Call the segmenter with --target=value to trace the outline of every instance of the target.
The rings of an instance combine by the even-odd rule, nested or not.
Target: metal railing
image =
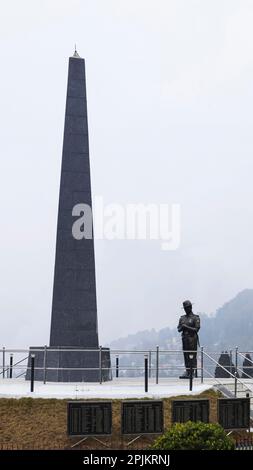
[[[59,352],[59,348],[53,348],[45,346],[43,348],[21,349],[10,349],[3,347],[0,351],[0,361],[2,359],[2,364],[0,364],[0,377],[5,380],[7,373],[10,378],[14,377],[17,378],[23,376],[28,371],[32,371],[31,363],[24,364],[31,354],[35,355],[35,360],[37,354],[43,354],[42,366],[34,366],[35,380],[37,371],[42,372],[43,377],[42,382],[47,383],[47,374],[51,371],[98,371],[99,383],[103,384],[103,370],[110,371],[115,379],[120,377],[131,378],[128,374],[134,372],[136,377],[144,377],[144,385],[145,391],[148,391],[149,382],[153,379],[157,385],[162,377],[171,378],[175,377],[177,372],[185,368],[182,358],[182,350],[176,349],[170,350],[161,348],[157,345],[154,349],[127,350],[115,349],[110,350],[111,363],[105,367],[102,360],[103,349],[101,346],[97,349],[78,348],[60,348],[61,353],[65,352],[72,353],[97,352],[99,356],[98,367],[53,367],[50,363],[50,353]],[[224,371],[230,378],[234,385],[234,396],[237,397],[237,389],[239,384],[246,389],[250,379],[253,381],[251,376],[241,369],[240,364],[240,359],[248,359],[253,366],[253,361],[244,355],[251,352],[240,352],[237,348],[228,350],[231,360],[231,364],[227,366],[223,366],[213,356],[220,356],[221,352],[214,351],[210,352],[201,347],[197,352],[198,365],[195,371],[200,372],[200,383],[204,383],[205,378],[210,378],[224,386],[224,381],[220,381],[215,377],[214,370],[214,365]],[[247,376],[247,384],[239,377],[239,373],[245,373]],[[234,374],[231,370],[232,359],[234,355],[235,359]],[[24,354],[26,355],[14,363],[12,359]],[[196,355],[196,351],[186,351],[190,354]],[[136,359],[129,364],[130,357]],[[9,358],[9,365],[7,366],[7,360]]]
[[[7,373],[7,377],[8,377],[8,373],[9,375],[11,370],[11,375],[12,377],[12,372],[14,368],[20,364],[25,361],[30,357],[28,356],[25,357],[13,364],[13,353],[11,353],[10,356],[10,365],[5,368],[4,360],[3,363],[2,371],[0,371],[0,377],[2,374],[3,378],[5,377],[5,373]],[[15,377],[17,378],[25,374],[25,371],[23,372],[17,376]],[[11,376],[10,378],[12,378]],[[27,369],[27,366],[26,367]]]

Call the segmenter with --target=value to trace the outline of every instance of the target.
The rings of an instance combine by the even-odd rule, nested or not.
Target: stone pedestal
[[[30,380],[31,353],[35,355],[35,373],[34,377],[36,381],[59,382],[94,382],[107,381],[112,379],[111,369],[110,354],[109,348],[101,348],[101,354],[99,350],[93,350],[90,348],[86,350],[81,350],[77,348],[61,348],[49,347],[45,348],[41,347],[31,347],[28,362],[28,367],[26,376],[26,380]],[[100,354],[101,356],[101,370],[100,367]]]

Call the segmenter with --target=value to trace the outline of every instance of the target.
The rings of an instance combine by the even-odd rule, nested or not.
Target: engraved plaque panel
[[[241,429],[250,427],[250,398],[236,398],[234,399],[219,399],[218,404],[218,414],[219,424],[225,429]]]
[[[84,402],[79,401],[73,402],[68,402],[68,435],[74,436],[97,435],[107,435],[111,434],[112,422],[112,407],[111,402]]]
[[[154,434],[163,432],[163,401],[155,401],[151,400],[145,401],[138,400],[140,401],[134,401],[122,402],[122,434],[147,434],[149,433]]]
[[[199,400],[181,400],[173,401],[172,408],[172,417],[174,423],[177,422],[184,423],[188,421],[192,421],[195,422],[200,421],[205,423],[209,423],[209,400]]]

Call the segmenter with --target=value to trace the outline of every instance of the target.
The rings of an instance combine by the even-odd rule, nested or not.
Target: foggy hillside
[[[220,351],[238,346],[240,350],[248,351],[253,351],[253,289],[245,289],[234,298],[219,308],[214,316],[209,316],[204,313],[194,312],[200,314],[201,320],[201,328],[199,336],[201,345],[210,350]],[[158,344],[161,348],[168,349],[174,349],[181,348],[181,340],[180,335],[175,328],[172,329],[168,327],[157,331],[154,329],[140,331],[122,338],[116,339],[109,344],[112,349],[154,349]]]

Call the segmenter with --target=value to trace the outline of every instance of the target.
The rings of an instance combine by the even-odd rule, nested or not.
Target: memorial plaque
[[[112,407],[111,402],[84,402],[77,401],[73,402],[68,402],[68,435],[74,436],[97,435],[106,435],[111,434],[112,422]]]
[[[149,433],[154,434],[163,432],[163,401],[150,401],[134,401],[122,402],[122,434],[144,434]]]
[[[184,423],[188,421],[192,421],[195,422],[200,421],[205,423],[209,423],[209,400],[199,400],[185,400],[173,401],[173,423],[177,422]]]
[[[218,404],[218,414],[219,424],[225,429],[241,429],[250,427],[250,398],[236,398],[234,399],[219,399]]]

